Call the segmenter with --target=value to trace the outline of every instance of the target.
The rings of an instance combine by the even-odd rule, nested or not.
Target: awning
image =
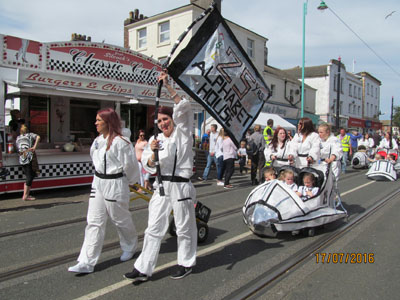
[[[264,112],[260,113],[258,117],[253,124],[253,126],[256,125],[262,125],[260,126],[265,127],[267,126],[267,122],[270,118],[274,121],[273,128],[277,128],[278,126],[282,127],[287,130],[296,130],[296,127],[292,124],[281,117],[279,115],[275,114],[263,113]]]

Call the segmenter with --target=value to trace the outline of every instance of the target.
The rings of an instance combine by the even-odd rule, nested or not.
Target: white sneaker
[[[224,182],[220,181],[218,181],[217,184],[217,186],[224,186]]]
[[[130,260],[134,255],[135,252],[133,252],[123,251],[122,255],[121,255],[120,259],[122,262]]]
[[[94,270],[94,266],[89,265],[85,263],[80,262],[74,266],[68,268],[69,273],[70,272],[79,273],[92,273]]]

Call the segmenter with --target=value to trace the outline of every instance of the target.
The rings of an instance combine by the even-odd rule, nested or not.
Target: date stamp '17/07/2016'
[[[349,264],[371,264],[375,262],[374,253],[327,253],[322,252],[318,253],[315,253],[315,257],[317,265],[318,264],[320,263],[325,264],[343,264],[341,263]]]

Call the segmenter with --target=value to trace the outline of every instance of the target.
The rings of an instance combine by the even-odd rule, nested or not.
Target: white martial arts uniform
[[[190,103],[188,99],[183,99],[177,104],[175,104],[173,113],[174,129],[170,137],[166,137],[161,133],[157,138],[160,142],[159,159],[162,176],[167,177],[175,176],[176,180],[185,178],[188,182],[173,182],[164,178],[163,181],[165,196],[160,195],[158,182],[154,185],[156,189],[150,201],[149,210],[148,226],[145,231],[143,250],[133,266],[141,273],[151,276],[155,268],[160,248],[161,242],[169,226],[169,216],[172,209],[173,211],[178,245],[177,264],[186,267],[194,266],[196,262],[197,240],[197,230],[194,205],[196,200],[196,192],[194,187],[189,180],[192,175],[193,169],[193,154],[192,147],[193,141],[192,134],[193,116]],[[142,155],[142,160],[144,168],[151,173],[156,173],[156,168],[149,167],[147,163],[153,153],[150,147],[154,137],[152,137],[149,142]],[[174,165],[176,165],[174,174],[173,175]]]
[[[325,161],[324,160],[331,157],[331,155],[335,155],[336,157],[335,162],[334,160],[331,164],[331,169],[337,181],[339,179],[340,169],[340,162],[343,155],[343,153],[342,146],[340,141],[337,137],[332,134],[331,134],[326,141],[321,140],[321,152],[320,150],[321,157],[321,161]]]
[[[380,149],[392,150],[390,149],[397,150],[398,148],[398,146],[395,140],[395,139],[392,138],[392,145],[391,149],[390,146],[389,141],[385,138],[383,138],[378,146],[379,150]]]
[[[129,208],[129,203],[130,195],[129,184],[136,184],[139,180],[139,167],[133,147],[129,140],[118,136],[114,138],[110,149],[106,151],[108,138],[107,140],[101,135],[96,138],[91,147],[90,152],[96,172],[101,175],[95,175],[92,184],[92,190],[90,196],[84,242],[79,256],[77,261],[93,266],[96,264],[101,253],[104,240],[105,230],[108,215],[116,226],[120,240],[121,249],[125,252],[135,252],[137,244],[137,235],[136,231]],[[99,176],[121,174],[122,172],[123,176],[118,178],[108,179],[97,177]]]
[[[309,156],[313,158],[314,164],[317,163],[320,158],[320,140],[319,135],[315,132],[311,132],[306,138],[303,143],[303,135],[299,133],[296,134],[291,142],[296,150],[297,155],[296,160],[296,167],[300,168],[307,167],[308,163],[306,159]]]
[[[295,159],[296,155],[296,154],[294,149],[290,140],[286,140],[284,147],[282,148],[278,145],[277,144],[277,149],[275,150],[272,144],[273,143],[271,143],[265,147],[264,154],[265,158],[267,162],[271,160],[271,156],[275,156],[276,158],[273,162],[273,166],[276,167],[284,166],[285,165],[289,165],[289,161],[288,159],[289,155],[292,155]]]

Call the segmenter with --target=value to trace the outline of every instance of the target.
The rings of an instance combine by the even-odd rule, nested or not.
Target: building
[[[0,35],[0,48],[2,52],[0,63],[0,102],[0,132],[9,147],[13,142],[8,134],[9,110],[18,108],[31,131],[42,136],[36,152],[42,173],[33,183],[32,189],[51,188],[65,186],[73,186],[91,183],[93,175],[92,162],[89,153],[90,146],[97,133],[94,125],[97,111],[110,106],[120,113],[123,125],[132,131],[132,140],[136,139],[138,130],[144,128],[149,136],[154,125],[153,115],[157,83],[157,78],[162,66],[155,60],[134,51],[117,46],[93,42],[86,38],[72,41],[44,43],[6,35]],[[23,190],[24,178],[17,153],[4,153],[3,158],[4,164],[12,173],[0,182],[0,194]],[[166,90],[161,93],[160,103],[172,106],[173,102]],[[71,152],[62,151],[65,144],[70,142],[74,144],[75,151]],[[178,93],[183,94],[182,90],[177,89]]]
[[[367,72],[362,72],[355,74],[347,71],[345,66],[341,61],[340,82],[340,93],[338,98],[339,60],[332,59],[329,64],[325,65],[315,66],[305,68],[305,83],[316,89],[316,104],[315,108],[316,114],[320,116],[321,121],[336,125],[336,110],[339,97],[339,127],[355,129],[361,131],[369,131],[381,129],[381,123],[379,122],[380,102],[380,88],[381,82]],[[284,70],[284,71],[296,78],[301,78],[301,67]]]
[[[161,63],[165,61],[175,42],[178,38],[186,29],[212,2],[211,0],[195,1],[191,0],[189,4],[181,7],[177,8],[149,17],[145,17],[139,13],[138,9],[129,13],[129,18],[124,21],[124,46],[156,59]],[[273,93],[272,97],[264,107],[265,112],[277,114],[295,124],[300,116],[301,96],[299,91],[301,83],[294,77],[268,65],[268,50],[267,45],[268,39],[233,22],[225,19],[228,25],[251,60],[253,64],[258,70]],[[305,108],[306,116],[310,116],[316,124],[319,117],[315,115],[315,89],[306,85]],[[197,119],[197,135],[201,136],[200,130],[205,119],[205,114],[198,114]],[[196,25],[188,34],[180,47],[183,48],[194,34],[198,28]],[[219,9],[221,8],[221,1],[216,1]],[[179,53],[179,49],[175,53]]]

